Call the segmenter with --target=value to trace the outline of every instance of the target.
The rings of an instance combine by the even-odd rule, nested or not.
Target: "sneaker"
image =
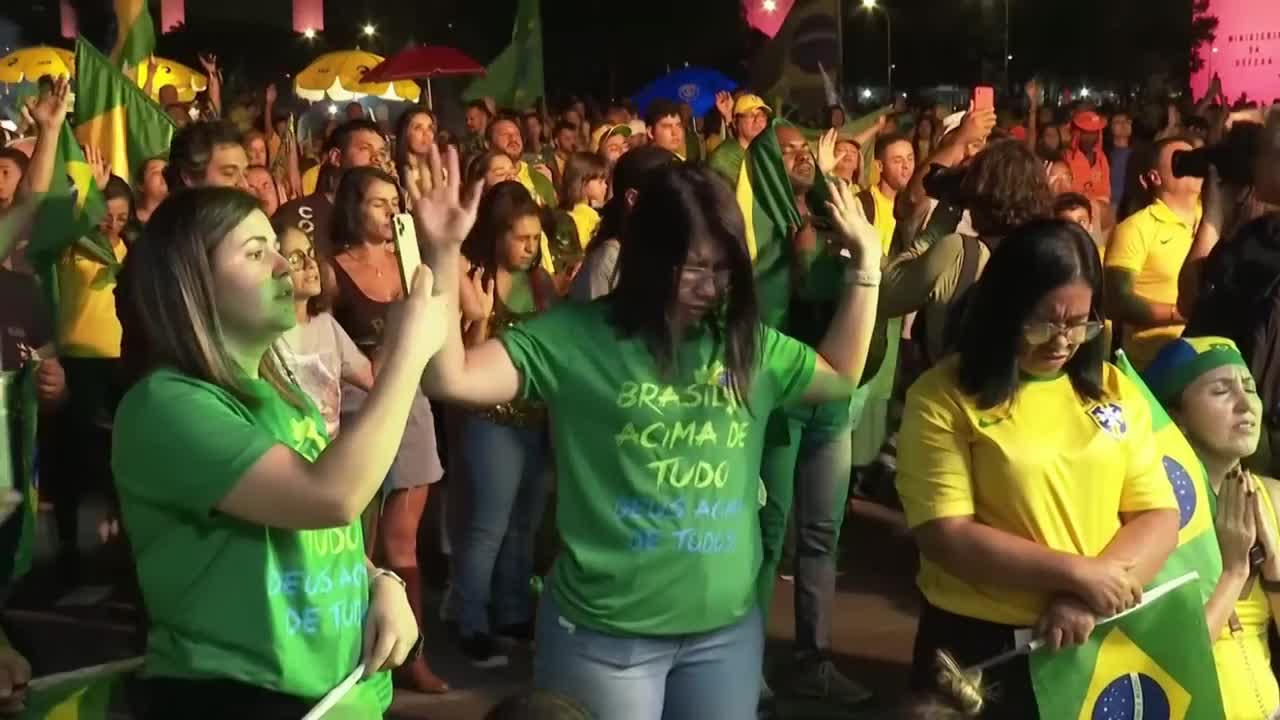
[[[503,667],[507,665],[509,661],[507,656],[498,652],[493,637],[487,634],[478,634],[461,638],[461,649],[474,667],[485,669]]]
[[[835,707],[850,709],[867,706],[874,699],[871,691],[840,673],[830,660],[822,660],[796,663],[786,678],[785,693],[792,696],[823,701]]]

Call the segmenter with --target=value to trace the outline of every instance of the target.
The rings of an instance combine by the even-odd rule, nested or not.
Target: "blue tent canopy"
[[[667,99],[679,102],[687,102],[691,107],[696,118],[702,116],[714,107],[714,99],[717,92],[734,90],[739,84],[717,71],[699,67],[686,67],[671,73],[651,83],[633,96],[633,101],[638,111],[643,114],[651,102],[657,99]]]

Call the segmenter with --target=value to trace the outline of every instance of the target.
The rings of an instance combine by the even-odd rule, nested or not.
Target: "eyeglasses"
[[[304,269],[308,263],[314,264],[317,262],[314,248],[307,250],[295,250],[289,253],[286,258],[291,269],[296,271]]]
[[[1095,339],[1103,329],[1105,323],[1098,321],[1089,321],[1068,325],[1050,322],[1029,323],[1023,326],[1023,338],[1030,345],[1044,345],[1061,335],[1066,339],[1069,344],[1080,345]]]
[[[731,270],[727,268],[719,268],[700,266],[681,265],[678,269],[680,281],[685,284],[699,287],[710,278],[717,290],[727,290],[731,283]]]

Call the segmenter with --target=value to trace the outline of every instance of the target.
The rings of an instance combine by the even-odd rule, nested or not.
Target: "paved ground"
[[[846,525],[834,628],[835,663],[848,675],[861,680],[886,697],[895,697],[902,689],[914,631],[916,599],[911,584],[915,554],[898,527],[874,508],[859,506]],[[65,605],[68,596],[51,594],[52,582],[40,575],[10,601],[5,617],[15,644],[27,650],[39,675],[135,655],[134,610],[125,599],[94,597],[92,591],[79,592],[88,605]],[[500,698],[521,688],[529,676],[529,654],[514,652],[511,666],[498,670],[477,670],[469,666],[444,637],[443,629],[434,623],[428,630],[427,653],[434,669],[454,685],[454,691],[441,697],[399,692],[391,716],[399,720],[475,720]],[[784,663],[792,628],[792,585],[778,581],[770,623],[770,659]],[[783,702],[779,710],[780,720],[858,717],[850,714],[820,712],[812,707]],[[86,573],[91,577],[111,572],[110,558],[96,560]]]

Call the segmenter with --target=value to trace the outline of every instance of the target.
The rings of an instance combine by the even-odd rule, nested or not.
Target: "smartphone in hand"
[[[414,273],[422,263],[413,217],[410,213],[400,213],[393,218],[394,240],[400,275],[406,298],[411,290]]]
[[[976,86],[973,91],[972,102],[974,110],[994,109],[994,88],[991,86]]]

